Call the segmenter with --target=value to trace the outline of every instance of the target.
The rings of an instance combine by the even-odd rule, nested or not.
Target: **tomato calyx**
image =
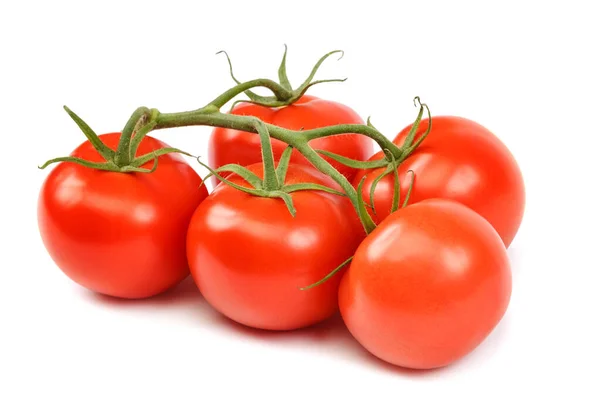
[[[109,148],[86,122],[66,106],[63,106],[65,110],[82,131],[94,148],[105,161],[101,162],[95,162],[72,156],[58,157],[49,160],[37,168],[44,169],[50,165],[59,162],[71,162],[85,167],[104,171],[126,173],[150,173],[155,171],[158,165],[158,158],[163,155],[171,153],[179,153],[191,156],[190,154],[176,148],[166,147],[141,156],[137,156],[137,151],[144,137],[155,128],[158,110],[141,107],[134,112],[122,131],[120,140],[116,150]],[[149,169],[142,166],[153,160],[153,165]]]
[[[365,161],[358,161],[326,151],[320,150],[316,150],[317,153],[329,157],[346,166],[364,170],[385,168],[382,173],[375,178],[369,190],[369,202],[367,205],[376,214],[374,203],[374,194],[378,183],[389,174],[394,173],[394,183],[393,198],[391,212],[396,211],[400,205],[398,168],[400,164],[410,156],[417,147],[424,141],[431,131],[432,125],[430,108],[424,103],[422,103],[418,96],[413,99],[414,104],[420,108],[417,116],[411,127],[411,129],[405,140],[400,147],[396,146],[383,148],[384,158],[380,159]],[[416,132],[426,110],[428,117],[428,129],[416,140]],[[370,117],[367,120],[367,125],[374,130],[377,131],[371,122]],[[414,171],[407,171],[413,173],[413,182],[414,180]],[[408,195],[403,203],[406,204]],[[410,187],[412,190],[412,183]]]
[[[251,89],[243,90],[250,100],[238,100],[232,103],[231,109],[241,102],[254,104],[267,107],[281,107],[289,105],[299,100],[306,92],[311,87],[320,83],[337,82],[344,82],[348,78],[338,79],[331,79],[313,80],[322,63],[333,54],[342,53],[338,60],[340,60],[345,53],[341,50],[335,50],[328,53],[321,57],[314,66],[305,81],[297,88],[293,89],[288,77],[286,64],[287,58],[287,45],[285,45],[284,53],[278,70],[279,86],[275,88],[269,87],[274,95],[272,96],[262,96],[255,93]],[[226,51],[220,51],[216,54],[225,54],[229,67],[230,76],[239,86],[243,83],[237,79],[234,74],[231,59]]]
[[[262,179],[247,168],[237,164],[228,164],[217,169],[213,169],[198,158],[197,161],[210,172],[203,180],[204,183],[213,175],[222,182],[236,189],[254,196],[270,198],[278,198],[282,199],[291,215],[295,218],[296,212],[291,193],[303,190],[318,190],[342,196],[347,194],[326,186],[314,183],[305,183],[285,184],[285,180],[293,149],[293,146],[288,146],[283,153],[276,168],[268,129],[263,121],[255,117],[253,123],[254,127],[259,134],[261,141],[261,148],[264,172]],[[250,185],[250,188],[242,186],[232,182],[221,174],[224,172],[229,172],[237,175]]]
[[[353,255],[339,265],[333,270],[328,274],[320,280],[307,286],[298,289],[303,291],[308,290],[318,286],[324,283],[335,276],[336,274],[349,264],[350,264],[353,259]]]

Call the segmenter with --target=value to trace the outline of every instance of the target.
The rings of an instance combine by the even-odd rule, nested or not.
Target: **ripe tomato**
[[[484,217],[492,224],[508,247],[517,233],[523,217],[525,202],[525,192],[523,178],[515,159],[503,143],[491,132],[484,127],[468,119],[449,116],[437,116],[432,118],[432,129],[429,135],[413,153],[397,168],[401,178],[401,190],[405,195],[409,187],[412,175],[406,173],[410,170],[415,172],[414,184],[409,204],[432,198],[445,198],[455,200],[469,207]],[[389,215],[392,203],[394,178],[391,173],[378,183],[374,194],[375,220],[379,222]],[[363,189],[363,198],[368,204],[371,185],[384,169],[361,170],[353,180],[356,188],[362,177],[367,176]],[[393,141],[400,146],[410,130],[408,125]],[[428,120],[423,120],[416,133],[418,138],[427,128]],[[384,158],[381,152],[374,155],[371,160]]]
[[[470,352],[484,340],[502,318],[508,305],[511,292],[511,274],[508,257],[500,237],[486,220],[460,203],[441,199],[432,199],[398,210],[385,219],[359,246],[350,265],[343,278],[339,291],[339,305],[343,319],[351,333],[369,352],[390,363],[409,368],[426,369],[444,366],[453,362]]]
[[[323,100],[313,96],[305,95],[297,102],[289,106],[278,108],[270,108],[247,103],[242,103],[234,108],[232,114],[255,116],[265,122],[289,129],[296,130],[302,129],[306,130],[339,124],[365,124],[360,116],[347,106],[335,102]],[[217,168],[226,164],[233,163],[244,166],[260,162],[261,158],[260,141],[259,135],[233,129],[215,128],[212,133],[209,140],[209,163],[212,168]],[[316,139],[310,142],[312,148],[329,151],[358,160],[365,160],[372,154],[373,148],[372,140],[365,136],[356,134],[347,134]],[[335,168],[351,180],[358,171],[330,159],[327,159]],[[276,139],[271,140],[274,155],[276,162],[288,145]],[[311,164],[295,149],[291,159],[291,163]]]
[[[303,291],[298,289],[316,282],[352,255],[365,234],[360,225],[348,198],[319,191],[300,191],[291,193],[297,213],[293,218],[281,199],[257,197],[243,192],[221,183],[197,209],[192,218],[188,232],[187,245],[191,274],[204,297],[213,307],[229,318],[247,326],[271,330],[290,330],[308,326],[328,318],[337,310],[337,293],[340,277],[336,277],[317,287]],[[339,190],[330,178],[307,166],[290,164],[286,179],[287,184],[308,182],[322,184]],[[248,168],[259,176],[263,175],[262,164],[253,164]],[[248,187],[247,183],[237,176],[229,175],[231,182]]]
[[[158,294],[172,287],[189,275],[185,249],[186,231],[193,211],[207,195],[206,187],[199,188],[201,179],[179,154],[168,154],[159,157],[157,169],[151,173],[120,173],[101,171],[70,163],[61,163],[50,172],[41,189],[38,206],[38,219],[41,236],[50,255],[61,270],[75,282],[95,292],[123,298],[143,298]],[[96,162],[104,161],[87,140],[73,152],[73,156]],[[167,146],[153,137],[145,137],[139,148],[139,154],[145,154]],[[100,135],[101,140],[110,148],[116,149],[120,133]],[[153,161],[143,167],[151,169]]]

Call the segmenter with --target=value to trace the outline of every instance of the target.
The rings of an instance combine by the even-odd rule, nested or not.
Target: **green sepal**
[[[209,166],[200,161],[200,157],[195,158],[199,164],[208,170],[209,170],[210,174],[209,176],[214,176],[220,181],[232,187],[248,194],[263,197],[266,192],[262,190],[256,189],[250,189],[234,183],[223,177],[219,175],[218,171],[213,169]],[[205,180],[202,181],[205,182]]]
[[[93,131],[91,127],[76,114],[65,105],[63,108],[78,126],[92,145],[98,152],[106,161],[112,161],[115,155],[115,151],[114,151],[104,144],[97,134]]]
[[[232,104],[229,110],[229,113],[232,113],[237,105],[242,103],[258,105],[259,106],[263,106],[265,105],[257,101],[255,101],[244,99],[240,99],[232,102]],[[286,104],[283,102],[281,102],[282,107],[284,105]]]
[[[241,102],[246,102],[267,107],[277,108],[292,104],[299,100],[309,88],[317,84],[329,82],[342,82],[347,79],[329,79],[312,81],[321,64],[331,55],[337,53],[342,53],[343,58],[343,51],[337,50],[328,53],[319,59],[311,71],[307,79],[297,89],[292,90],[286,71],[287,45],[284,56],[280,65],[278,73],[281,87],[287,91],[286,97],[268,96],[261,96],[250,90],[243,91],[251,101],[238,100],[232,105],[232,109],[237,104]],[[230,75],[238,85],[242,83],[234,76],[232,64],[231,60],[226,51],[220,51],[216,54],[225,54],[229,65]]]
[[[62,162],[69,162],[77,164],[86,167],[104,171],[119,172],[119,168],[112,161],[102,162],[93,162],[76,157],[69,156],[65,157],[58,157],[47,161],[42,165],[37,167],[40,169],[44,169],[50,165],[55,163]]]
[[[151,173],[155,171],[157,169],[158,165],[158,155],[154,155],[153,160],[153,164],[151,168],[149,169],[138,167],[132,165],[128,165],[121,167],[120,168],[119,172],[130,173]]]
[[[140,167],[146,163],[163,155],[174,153],[182,154],[188,156],[195,157],[189,153],[176,148],[169,147],[165,148],[162,148],[146,154],[142,156],[135,158],[129,165],[134,168]]]
[[[276,99],[276,97],[267,97],[258,95],[251,90],[247,90],[243,92],[251,99],[253,103],[260,105],[270,105],[271,98]],[[221,53],[225,55],[228,63],[231,77],[238,85],[242,83],[234,76],[232,64],[231,60],[227,52],[223,50],[216,53],[217,55]],[[243,101],[239,101],[235,103],[242,102]],[[233,105],[232,108],[233,110]]]
[[[295,184],[285,185],[282,189],[283,192],[289,193],[306,190],[312,190],[321,191],[341,196],[346,197],[347,195],[342,192],[323,185],[312,183],[299,183]]]
[[[158,164],[158,160],[157,156],[153,156],[154,162],[151,169],[141,168],[137,166],[129,165],[121,167],[117,166],[114,162],[110,161],[104,162],[93,162],[76,157],[69,156],[67,157],[60,157],[49,160],[42,165],[37,167],[40,169],[44,169],[51,164],[59,162],[71,162],[85,167],[102,171],[121,173],[150,173],[155,171]]]
[[[319,62],[316,63],[311,71],[310,75],[308,77],[303,83],[298,90],[300,90],[303,88],[308,87],[311,83],[312,80],[320,67],[325,60],[332,55],[337,53],[341,53],[341,55],[338,59],[338,61],[342,59],[345,53],[341,50],[335,50],[326,54],[317,61]]]
[[[280,183],[280,184],[284,185],[287,174],[288,169],[293,150],[293,146],[288,146],[283,152],[280,158],[278,165],[276,169],[276,174]]]
[[[405,159],[423,142],[430,133],[432,128],[432,122],[431,113],[429,108],[427,104],[422,104],[422,106],[426,109],[428,116],[428,125],[427,129],[419,138],[414,144],[405,150],[404,151],[402,155],[403,159]]]
[[[402,208],[406,207],[408,204],[413,187],[415,178],[415,174],[414,171],[410,170],[408,170],[407,173],[411,173],[412,175],[411,182],[407,191],[407,195],[406,193],[405,199],[402,205]]]
[[[282,86],[289,90],[293,90],[287,75],[286,61],[288,48],[286,44],[284,44],[285,49],[284,52],[282,60],[278,71],[279,81]]]
[[[374,196],[376,188],[376,187],[381,180],[390,173],[391,173],[394,168],[394,166],[392,163],[388,163],[386,168],[380,175],[376,177],[371,186],[369,192],[369,201],[370,207],[376,215],[375,205],[374,207]]]
[[[223,54],[225,55],[229,66],[230,76],[237,84],[241,84],[241,80],[240,82],[235,76],[233,72],[233,69],[231,60],[227,52],[223,50],[216,52],[216,55]]]
[[[352,261],[353,257],[354,256],[351,256],[320,280],[314,283],[304,287],[298,289],[301,290],[308,290],[318,286],[324,283],[330,279],[335,275],[343,268]]]
[[[248,169],[238,164],[227,164],[214,170],[218,173],[227,172],[233,173],[239,176],[249,184],[256,189],[262,189],[262,180],[254,173]],[[205,181],[213,175],[212,171],[202,180]]]
[[[359,216],[367,234],[371,233],[376,227],[376,225],[370,215],[367,211],[365,205],[362,195],[362,190],[366,176],[363,176],[357,188],[357,205]]]
[[[334,160],[343,165],[356,169],[369,169],[380,168],[388,164],[385,159],[366,161],[360,161],[356,160],[346,157],[324,150],[314,150],[319,154],[326,156]]]
[[[325,83],[340,82],[344,82],[349,78],[333,78],[331,79],[326,79],[318,80],[314,81],[307,85],[303,87],[298,89],[294,92],[297,94],[293,97],[297,100],[303,95],[306,93],[309,88],[318,84]]]
[[[279,190],[275,190],[277,191],[266,191],[267,195],[262,197],[279,198],[281,198],[284,202],[288,210],[292,216],[293,217],[297,216],[296,215],[296,210],[293,204],[293,200],[290,194]]]
[[[418,96],[416,96],[413,101],[415,102],[415,106],[417,106],[417,101],[419,105],[419,111],[417,117],[413,123],[410,130],[401,147],[400,148],[401,153],[404,154],[405,151],[412,146],[417,130],[423,116],[424,108]]]

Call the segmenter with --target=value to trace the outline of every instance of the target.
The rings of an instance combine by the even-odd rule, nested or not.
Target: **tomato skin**
[[[198,208],[191,220],[187,242],[191,274],[204,297],[214,308],[229,318],[249,327],[270,330],[290,330],[308,326],[330,317],[337,309],[337,291],[341,275],[319,286],[303,291],[298,289],[318,281],[351,255],[365,235],[348,198],[319,191],[304,191],[291,193],[298,214],[292,217],[281,199],[265,198],[250,195],[221,183]],[[290,164],[286,179],[287,183],[313,182],[337,188],[331,179],[308,166]],[[253,164],[248,168],[262,177],[262,164]],[[239,176],[229,176],[232,182],[249,187]]]
[[[208,194],[198,175],[179,154],[167,154],[159,158],[157,169],[151,173],[118,173],[95,170],[71,163],[61,162],[50,172],[41,189],[38,204],[38,221],[41,237],[48,252],[58,266],[70,279],[92,291],[116,297],[134,299],[150,297],[171,288],[189,275],[185,250],[185,240],[188,223],[195,208]],[[90,161],[104,161],[87,140],[71,154]],[[167,146],[163,142],[148,136],[141,143],[138,154],[144,154]],[[100,134],[100,138],[109,148],[116,149],[120,133]],[[143,167],[152,168],[152,161]]]
[[[511,273],[508,257],[502,241],[491,225],[483,218],[460,203],[441,199],[431,199],[403,208],[387,217],[360,245],[349,268],[343,278],[339,291],[339,304],[342,317],[353,336],[371,353],[387,362],[407,368],[428,369],[445,366],[468,354],[485,339],[505,314],[511,294]]]
[[[317,98],[313,96],[305,95],[294,104],[284,107],[274,109],[247,103],[242,103],[235,107],[232,113],[238,115],[255,116],[267,123],[293,130],[306,130],[339,124],[365,124],[360,116],[350,108],[342,104]],[[238,130],[222,128],[214,128],[209,140],[209,165],[213,168],[217,168],[226,164],[233,163],[244,166],[261,162],[260,140],[259,135]],[[373,141],[366,136],[355,134],[346,134],[316,139],[310,142],[312,149],[326,150],[357,160],[366,160],[373,152]],[[355,176],[357,170],[327,159],[333,166],[350,180]],[[279,159],[287,144],[275,139],[271,139],[275,161]],[[306,165],[310,165],[309,161],[296,150],[293,150],[291,162]]]
[[[523,219],[525,204],[525,190],[522,174],[513,156],[503,143],[489,130],[475,122],[464,118],[449,116],[433,116],[432,121],[432,129],[429,135],[413,153],[399,166],[398,171],[400,175],[402,197],[407,193],[411,180],[410,170],[414,171],[415,178],[409,204],[432,198],[445,198],[457,201],[468,206],[488,220],[502,237],[507,248],[513,240]],[[379,222],[389,215],[393,196],[393,175],[391,174],[379,182],[375,190],[374,203],[376,212],[375,221]],[[383,169],[361,170],[356,176],[353,183],[356,188],[362,176],[367,176],[363,188],[363,197],[368,203],[370,187],[375,178],[382,173]],[[402,145],[411,127],[406,126],[393,141],[398,145]],[[428,120],[423,120],[419,126],[417,133],[417,137],[427,130]],[[372,160],[384,158],[380,152],[371,157]]]

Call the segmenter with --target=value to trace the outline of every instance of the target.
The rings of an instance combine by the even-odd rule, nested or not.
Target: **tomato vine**
[[[282,107],[298,101],[310,87],[323,82],[345,81],[345,79],[312,80],[321,65],[331,55],[342,52],[338,50],[327,53],[319,59],[304,82],[296,89],[292,89],[286,70],[287,46],[278,71],[279,83],[269,79],[257,79],[241,82],[235,78],[230,58],[226,53],[231,75],[236,84],[203,107],[192,111],[162,113],[156,109],[141,107],[134,111],[122,131],[120,141],[116,151],[107,148],[92,129],[80,118],[65,106],[67,111],[105,161],[101,163],[91,162],[73,157],[60,157],[49,160],[39,168],[44,168],[55,162],[73,162],[92,168],[113,172],[132,173],[150,173],[155,170],[160,156],[172,152],[191,155],[183,150],[169,147],[143,155],[137,156],[137,149],[144,136],[154,130],[197,125],[230,128],[260,134],[265,168],[265,177],[258,187],[255,179],[245,179],[255,187],[246,190],[257,196],[282,197],[293,215],[293,208],[285,188],[281,187],[274,171],[273,160],[268,138],[275,138],[298,150],[313,166],[336,181],[351,201],[368,234],[376,227],[366,212],[356,190],[349,181],[321,156],[329,157],[347,166],[365,169],[387,167],[382,177],[391,172],[416,149],[429,133],[429,129],[415,141],[415,133],[425,111],[430,115],[429,108],[415,96],[414,103],[420,108],[410,134],[402,146],[397,146],[367,120],[367,124],[341,124],[308,130],[294,131],[263,122],[255,117],[222,113],[220,109],[240,94],[245,93],[251,100],[239,100],[270,107]],[[330,152],[314,150],[308,143],[314,139],[350,133],[364,135],[375,141],[385,154],[385,159],[374,161],[359,161],[343,157]],[[244,166],[229,166],[210,171],[221,180],[227,181],[217,173],[227,171],[236,173],[244,178],[250,177]],[[273,96],[259,96],[250,90],[261,86],[271,91]],[[141,168],[145,163],[154,160],[153,167],[149,169]],[[306,186],[294,190],[313,190],[318,188]]]

